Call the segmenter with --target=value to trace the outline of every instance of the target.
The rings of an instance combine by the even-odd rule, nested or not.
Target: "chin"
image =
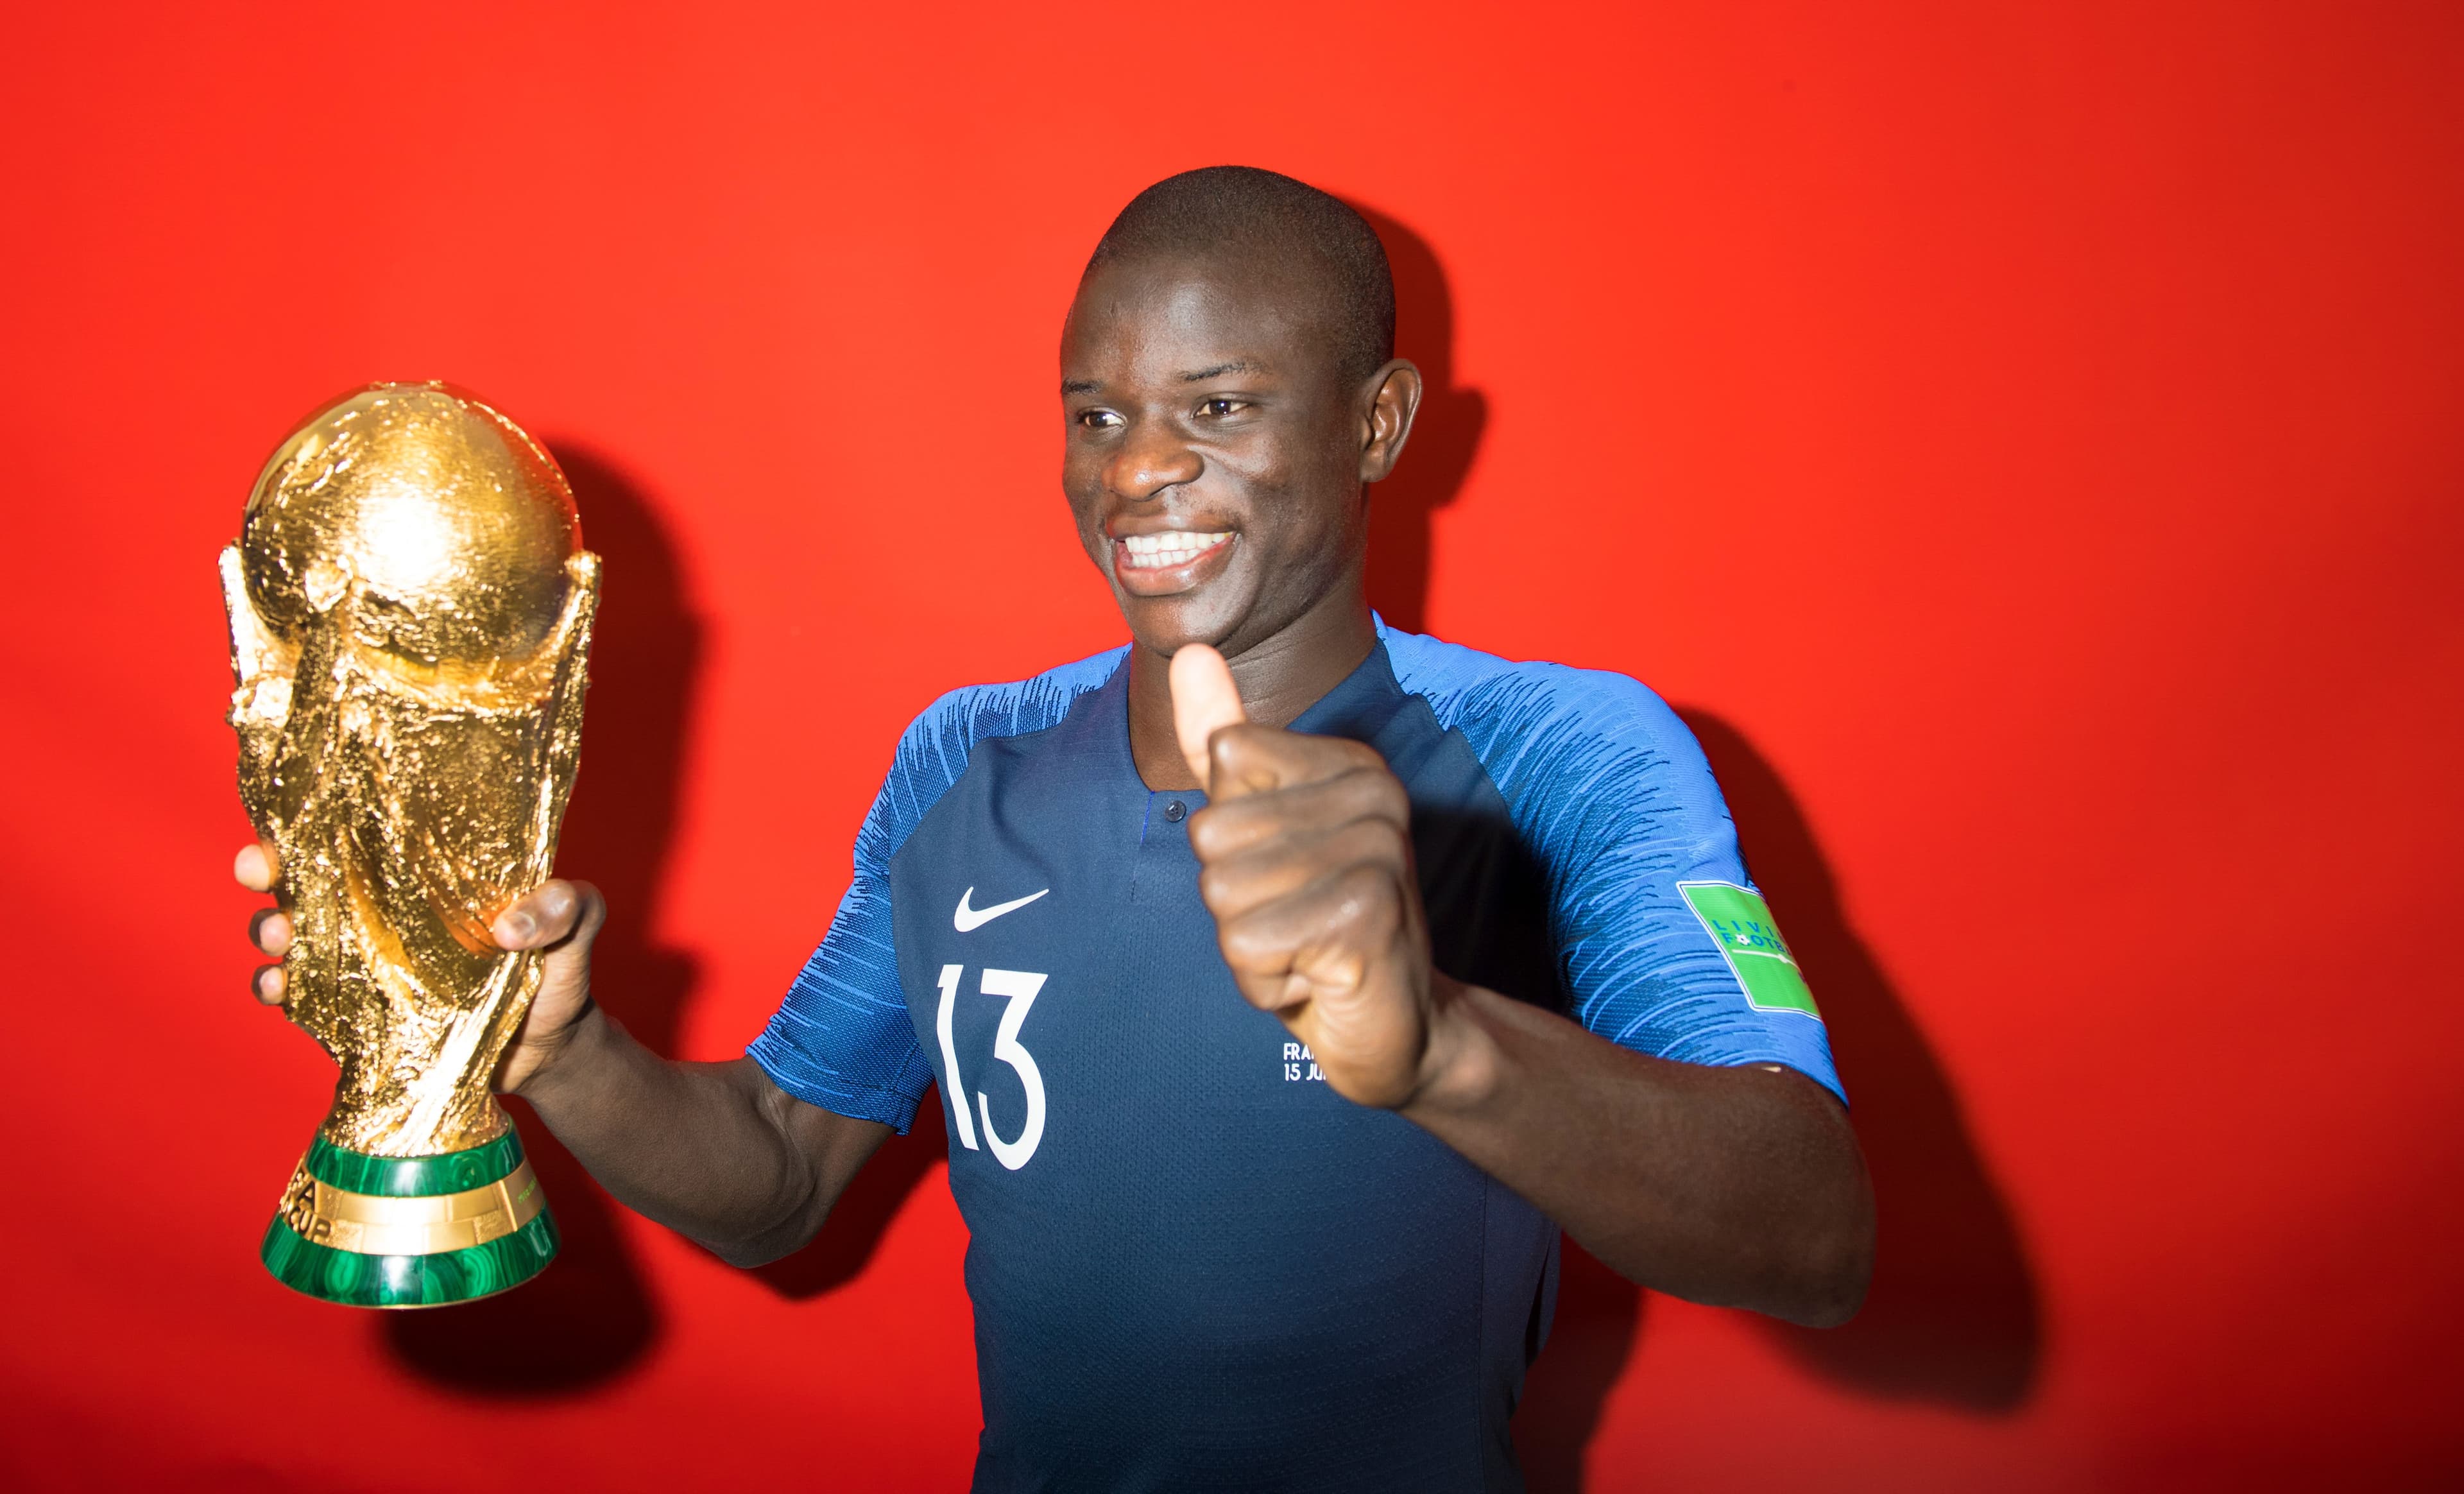
[[[1202,643],[1221,648],[1237,632],[1249,612],[1248,598],[1230,598],[1219,584],[1165,597],[1138,597],[1114,588],[1117,603],[1134,639],[1141,647],[1168,655],[1188,644]]]

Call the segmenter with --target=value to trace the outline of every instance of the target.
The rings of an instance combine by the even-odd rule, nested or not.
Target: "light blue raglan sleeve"
[[[933,1073],[918,1045],[900,982],[892,927],[889,866],[905,810],[915,798],[901,780],[913,758],[905,744],[855,839],[853,879],[822,942],[800,972],[778,1010],[747,1052],[781,1088],[807,1103],[842,1115],[891,1125],[905,1134]]]
[[[1540,857],[1550,880],[1551,931],[1575,1018],[1598,1036],[1651,1056],[1715,1066],[1772,1063],[1801,1071],[1845,1100],[1821,1020],[1795,977],[1794,964],[1743,863],[1732,820],[1701,749],[1683,721],[1651,691],[1626,675],[1511,662],[1392,630],[1385,636],[1404,685],[1428,698],[1443,725],[1463,731],[1506,800],[1519,833]],[[1738,962],[1758,959],[1771,967],[1753,971],[1762,1001],[1749,995]]]
[[[1703,753],[1683,722],[1649,690],[1621,676],[1593,674],[1603,703],[1594,729],[1569,739],[1550,812],[1571,818],[1570,851],[1551,893],[1562,960],[1578,1019],[1593,1032],[1635,1050],[1673,1060],[1721,1066],[1773,1063],[1799,1070],[1845,1100],[1823,1023],[1811,1000],[1758,1002],[1774,995],[1771,978],[1743,979],[1741,960],[1794,964],[1742,860],[1734,824]]]

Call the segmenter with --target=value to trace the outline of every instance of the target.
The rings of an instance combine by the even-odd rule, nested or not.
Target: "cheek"
[[[1358,454],[1343,432],[1319,428],[1258,453],[1257,469],[1245,475],[1259,503],[1278,511],[1278,550],[1311,573],[1338,563],[1346,544],[1357,542],[1365,523],[1364,491],[1358,480]]]
[[[1293,430],[1279,446],[1274,457],[1279,483],[1289,491],[1330,498],[1356,494],[1359,488],[1359,443],[1348,418],[1332,417],[1314,420],[1305,428]]]
[[[1073,443],[1065,449],[1061,472],[1062,493],[1074,520],[1083,531],[1097,520],[1101,498],[1100,465]]]
[[[1102,531],[1102,515],[1100,505],[1089,499],[1081,490],[1071,489],[1064,493],[1071,522],[1085,553],[1099,568],[1107,572],[1111,545]]]

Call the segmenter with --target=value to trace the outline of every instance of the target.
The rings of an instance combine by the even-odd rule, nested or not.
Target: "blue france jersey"
[[[965,1219],[984,1418],[977,1489],[1506,1490],[1521,1487],[1507,1424],[1552,1307],[1557,1233],[1533,1208],[1412,1123],[1335,1095],[1282,1023],[1242,1000],[1220,955],[1185,830],[1203,795],[1145,788],[1129,752],[1125,648],[1020,682],[945,695],[911,726],[855,846],[855,877],[825,937],[750,1053],[783,1090],[828,1110],[908,1129],[929,1083],[944,1096],[952,1189]],[[1839,1088],[1812,1002],[1764,1000],[1786,948],[1734,911],[1752,895],[1728,815],[1692,736],[1653,693],[1624,676],[1503,660],[1380,626],[1378,648],[1293,727],[1372,744],[1404,783],[1436,965],[1452,976],[1565,1014],[1602,1037],[1646,1054],[1715,1066],[1775,1062]]]

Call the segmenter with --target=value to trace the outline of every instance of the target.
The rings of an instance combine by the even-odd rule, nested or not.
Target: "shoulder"
[[[954,781],[974,747],[988,739],[1027,735],[1048,729],[1063,719],[1080,697],[1100,688],[1118,668],[1127,653],[1126,645],[1020,680],[964,687],[944,693],[914,717],[900,737],[894,770],[933,777],[943,769]]]
[[[1725,801],[1691,730],[1657,693],[1628,675],[1535,661],[1516,661],[1387,627],[1381,631],[1399,688],[1426,702],[1442,730],[1460,733],[1506,802],[1516,825],[1546,863],[1560,871],[1597,865],[1611,847],[1682,844],[1683,858],[1733,846],[1733,828]]]
[[[937,800],[960,780],[976,748],[988,740],[1022,736],[1047,730],[1061,722],[1082,697],[1101,688],[1119,668],[1128,651],[1126,645],[1020,680],[964,687],[944,693],[913,719],[900,736],[890,772],[859,839],[859,856],[869,854],[885,863]]]
[[[1421,635],[1383,627],[1381,631],[1399,688],[1426,701],[1442,729],[1463,732],[1502,789],[1507,782],[1622,766],[1658,766],[1676,773],[1707,772],[1693,736],[1675,711],[1644,684],[1624,674],[1539,661],[1516,661]]]

